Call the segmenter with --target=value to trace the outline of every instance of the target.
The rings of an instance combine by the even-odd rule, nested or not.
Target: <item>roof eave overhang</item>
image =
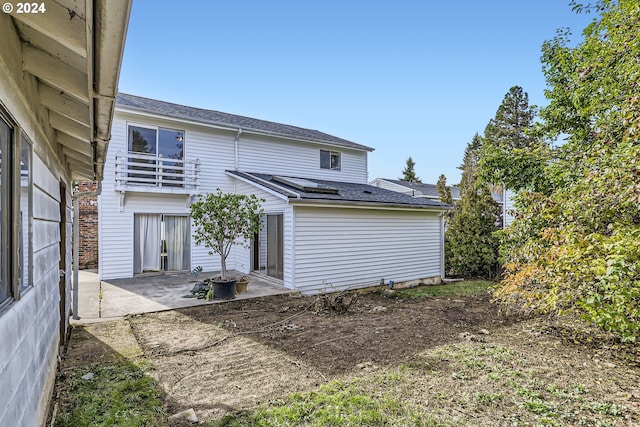
[[[94,19],[95,30],[94,47],[94,92],[92,97],[94,113],[94,135],[93,148],[94,154],[93,167],[97,181],[102,181],[105,160],[109,141],[111,137],[111,129],[115,107],[115,99],[122,61],[126,36],[130,15],[132,0],[95,0]]]
[[[313,139],[308,138],[288,136],[276,133],[235,126],[216,124],[196,120],[192,120],[161,114],[148,112],[144,110],[120,105],[116,105],[116,110],[123,113],[135,114],[150,118],[168,120],[213,129],[223,130],[237,133],[239,130],[244,134],[250,134],[273,137],[293,141],[298,141],[350,150],[372,152],[376,150],[374,148],[365,146],[351,147],[333,142]]]

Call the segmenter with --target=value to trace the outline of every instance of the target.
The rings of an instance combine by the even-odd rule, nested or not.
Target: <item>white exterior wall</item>
[[[283,283],[285,287],[291,288],[291,282],[286,279],[291,276],[291,245],[288,243],[291,242],[290,230],[287,229],[287,222],[291,222],[291,214],[292,210],[285,199],[281,196],[277,196],[253,185],[240,180],[236,178],[235,193],[248,195],[255,194],[258,198],[266,200],[261,204],[265,214],[283,214],[284,236],[283,234],[284,248],[284,260],[283,264],[284,274],[284,278]],[[248,273],[251,266],[251,255],[250,250],[236,245],[235,250],[236,257],[235,260],[236,269],[244,273]],[[260,238],[266,238],[266,236]]]
[[[185,131],[185,159],[201,159],[200,193],[215,192],[218,187],[226,192],[233,191],[233,180],[225,174],[225,169],[232,169],[234,162],[234,149],[233,134],[211,135],[196,127],[164,120],[153,120],[129,114],[117,113],[113,123],[112,136],[105,165],[102,192],[98,200],[99,222],[99,276],[104,280],[116,278],[133,277],[133,244],[134,214],[139,213],[173,214],[180,215],[189,214],[189,195],[182,195],[162,193],[126,192],[121,209],[120,192],[115,190],[115,159],[118,152],[126,153],[128,148],[127,135],[128,124],[166,127]],[[206,248],[195,245],[192,240],[191,251],[191,269],[201,265],[205,271],[220,270],[220,263],[218,257],[209,255]],[[235,257],[232,251],[228,260],[234,261]],[[232,263],[228,263],[229,268],[236,268]]]
[[[514,220],[514,216],[508,212],[512,212],[514,208],[514,198],[516,194],[510,190],[505,190],[503,194],[504,199],[503,200],[503,225],[505,228],[511,224]]]
[[[295,236],[293,257],[295,288],[301,292],[313,293],[371,286],[379,284],[381,278],[400,282],[441,276],[442,255],[441,248],[441,225],[439,213],[376,209],[295,207]]]
[[[361,183],[367,183],[367,152],[335,147],[325,146],[318,144],[302,144],[294,141],[278,140],[274,138],[264,138],[260,139],[254,135],[249,135],[239,138],[239,170],[249,172],[284,175],[346,182]],[[329,170],[320,168],[320,149],[341,152],[341,170]]]
[[[42,133],[37,129],[38,124],[32,121],[24,105],[9,104],[5,106],[14,116],[32,143],[32,216],[32,287],[22,291],[20,300],[16,301],[5,311],[0,314],[0,396],[0,427],[44,425],[55,378],[58,350],[60,339],[59,329],[60,321],[59,265],[60,257],[60,202],[66,205],[66,260],[65,273],[66,290],[65,320],[70,314],[71,246],[72,213],[69,192],[61,202],[59,182],[63,181],[69,190],[70,182],[56,156],[43,140]],[[12,97],[4,97],[4,87],[0,87],[0,99],[6,101]]]
[[[115,159],[118,152],[126,153],[128,148],[127,136],[127,125],[159,126],[185,131],[184,151],[186,160],[200,159],[200,193],[215,192],[218,187],[225,192],[240,192],[257,193],[257,187],[241,183],[226,174],[225,170],[234,170],[236,165],[236,154],[235,140],[238,132],[218,129],[163,118],[151,117],[116,110],[104,172],[104,178],[101,195],[98,199],[99,223],[99,274],[101,279],[133,277],[133,214],[138,213],[184,214],[189,212],[189,196],[158,193],[127,192],[121,209],[120,192],[115,191]],[[348,182],[367,183],[367,152],[292,141],[241,133],[238,139],[238,169],[242,171],[287,175]],[[205,271],[220,270],[218,257],[209,255],[206,248],[192,244],[191,257],[191,269],[201,265]],[[236,246],[227,260],[228,268],[248,272],[249,264],[249,250]],[[341,152],[341,171],[335,171],[320,169],[320,148]],[[292,232],[290,217],[285,217],[285,234]],[[284,212],[284,206],[280,206],[278,212]]]

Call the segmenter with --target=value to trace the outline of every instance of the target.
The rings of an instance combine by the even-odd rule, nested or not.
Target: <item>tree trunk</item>
[[[221,257],[221,275],[220,273],[221,280],[226,280],[227,273],[226,266],[226,257],[222,256]]]

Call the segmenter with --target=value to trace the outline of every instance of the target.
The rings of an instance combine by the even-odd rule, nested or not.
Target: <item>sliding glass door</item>
[[[253,269],[274,278],[282,280],[283,276],[284,243],[283,240],[283,214],[266,214],[262,220],[262,229],[260,233],[256,234],[252,243],[253,248],[252,253],[252,259]]]
[[[190,269],[190,225],[188,216],[178,216],[154,214],[134,214],[134,274],[156,271],[184,271]]]

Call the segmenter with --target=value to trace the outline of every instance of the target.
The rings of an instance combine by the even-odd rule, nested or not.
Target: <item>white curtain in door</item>
[[[167,259],[167,263],[166,270],[173,271],[188,270],[190,263],[190,247],[189,238],[190,232],[189,217],[183,216],[164,216]]]
[[[134,240],[134,273],[141,273],[145,271],[157,271],[161,270],[160,260],[161,246],[161,216],[156,214],[137,214],[135,217]]]

